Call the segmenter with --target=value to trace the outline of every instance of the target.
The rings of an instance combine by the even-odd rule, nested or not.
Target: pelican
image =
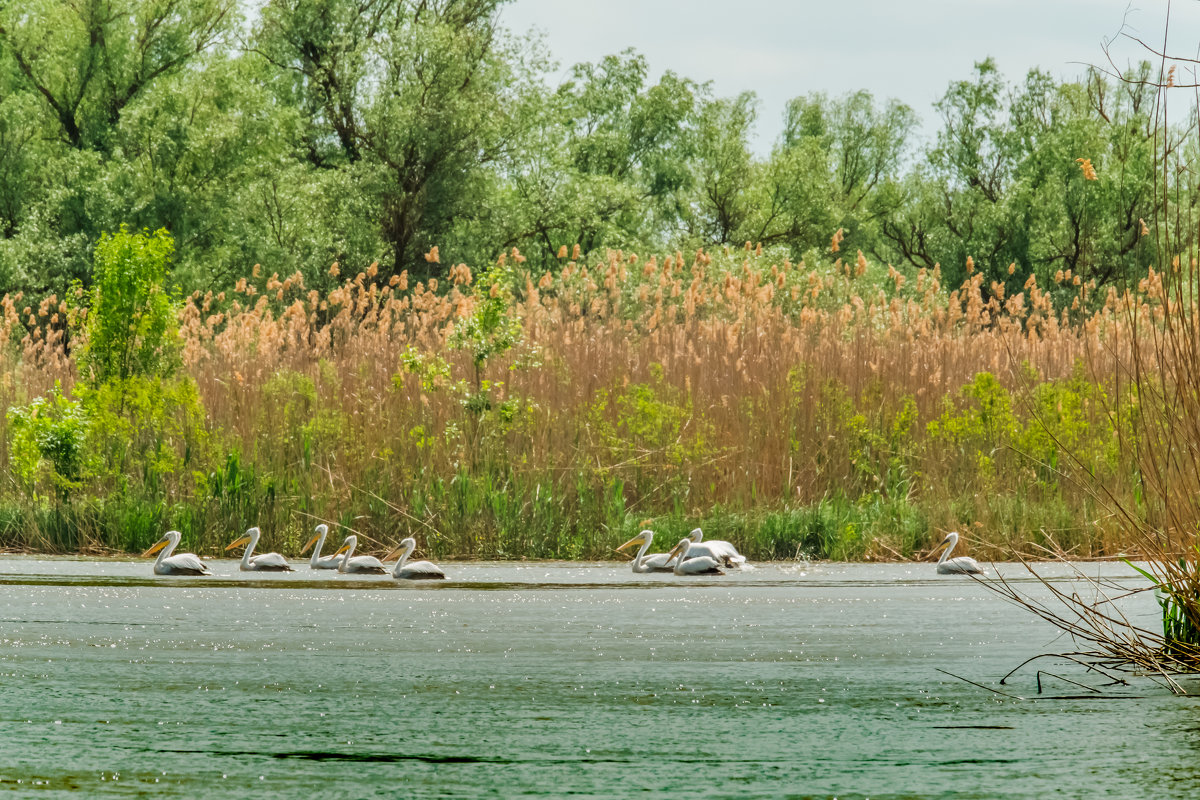
[[[965,556],[950,558],[950,554],[958,542],[959,536],[957,532],[950,532],[934,550],[934,554],[944,547],[946,548],[937,564],[937,573],[942,574],[987,574],[973,558]]]
[[[704,543],[702,529],[698,527],[692,530],[687,539],[689,545],[683,558],[688,561],[693,558],[706,556],[727,567],[740,567],[746,560],[730,542],[721,540],[711,540]]]
[[[338,567],[338,571],[342,573],[369,574],[386,574],[386,569],[379,559],[372,556],[353,556],[357,545],[357,535],[351,534],[346,537],[342,546],[334,555],[336,556],[345,553]]]
[[[395,579],[445,579],[445,574],[439,567],[428,561],[422,561],[407,563],[409,557],[415,549],[416,545],[415,538],[407,537],[400,542],[396,549],[386,555],[384,559],[386,561],[396,554],[401,553],[400,557],[392,574]]]
[[[689,538],[684,538],[668,553],[668,557],[673,558],[678,557],[673,570],[676,575],[689,575],[710,574],[721,575],[726,574],[719,568],[726,565],[719,560],[708,555],[701,555],[686,559],[684,555],[689,552],[689,547],[694,547],[695,543]]]
[[[644,530],[632,539],[616,548],[618,552],[638,543],[642,545],[632,563],[633,573],[664,572],[669,572],[673,571],[669,554],[665,553],[646,556],[646,552],[651,545],[654,533],[650,530]]]
[[[154,573],[161,575],[212,575],[207,565],[200,560],[195,554],[189,553],[171,555],[181,540],[181,532],[172,530],[166,533],[158,542],[143,553],[141,557],[147,557],[161,551],[153,567]]]
[[[294,571],[282,555],[272,552],[254,556],[253,552],[259,540],[261,533],[259,527],[251,527],[240,537],[226,547],[227,551],[243,544],[247,544],[240,565],[241,571]]]
[[[316,533],[304,546],[301,551],[301,555],[310,547],[315,546],[310,562],[310,569],[337,569],[342,561],[342,557],[336,554],[323,557],[320,556],[328,531],[328,526],[323,523],[317,525],[315,529]]]

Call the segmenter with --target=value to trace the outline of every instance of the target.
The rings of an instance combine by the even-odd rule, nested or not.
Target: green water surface
[[[28,796],[285,797],[481,797],[898,798],[1200,797],[1200,707],[1145,680],[1116,688],[1060,658],[1023,668],[1007,687],[997,680],[1029,655],[1074,649],[1055,630],[964,577],[937,576],[930,565],[768,565],[712,580],[635,575],[619,565],[445,565],[452,580],[440,585],[401,585],[387,577],[360,579],[308,572],[248,579],[230,562],[218,562],[212,579],[153,577],[148,562],[62,560],[0,557],[0,788]],[[1154,624],[1154,599],[1142,594],[1127,603],[1128,612]],[[1126,580],[1127,566],[1101,568]],[[1054,676],[1097,686],[1097,694]]]

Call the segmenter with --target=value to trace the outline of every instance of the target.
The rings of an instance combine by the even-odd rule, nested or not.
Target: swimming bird
[[[703,556],[710,557],[725,567],[740,567],[746,560],[729,541],[719,540],[703,541],[703,533],[701,528],[697,527],[691,531],[687,539],[689,546],[684,556],[685,560]]]
[[[153,567],[154,573],[161,575],[212,575],[207,565],[200,560],[195,554],[189,553],[172,554],[181,539],[181,532],[172,530],[166,533],[158,542],[143,553],[141,557],[147,557],[161,551]]]
[[[227,551],[243,544],[247,544],[240,565],[241,571],[294,571],[283,556],[273,552],[253,555],[261,534],[259,527],[251,527],[240,537],[226,547]]]
[[[725,574],[720,568],[725,565],[719,560],[708,555],[700,555],[690,558],[683,557],[695,543],[690,538],[684,538],[668,553],[669,557],[676,559],[673,571],[676,575],[693,575],[708,574],[721,575]]]
[[[415,549],[416,545],[415,538],[407,537],[400,542],[396,549],[389,553],[384,558],[385,562],[397,553],[402,553],[392,574],[394,578],[415,580],[428,579],[445,579],[445,574],[439,567],[428,561],[419,561],[411,563],[406,563],[409,557]]]
[[[632,563],[632,571],[636,573],[661,572],[669,572],[673,571],[672,561],[668,553],[655,554],[647,556],[646,553],[651,545],[654,534],[652,530],[644,530],[632,539],[616,548],[618,552],[638,543],[642,545]]]
[[[328,533],[328,526],[323,523],[317,525],[315,529],[316,533],[304,546],[301,551],[301,556],[310,546],[315,546],[310,562],[310,569],[337,569],[342,562],[342,557],[336,554],[322,557],[320,555]]]
[[[357,545],[357,535],[351,534],[346,537],[342,546],[334,555],[345,554],[337,570],[342,573],[369,574],[386,574],[387,571],[380,560],[372,556],[353,556]]]
[[[957,532],[950,532],[934,550],[934,554],[944,546],[945,549],[937,565],[937,573],[942,574],[986,574],[982,568],[973,558],[965,556],[950,558],[951,553],[958,542],[959,536]]]

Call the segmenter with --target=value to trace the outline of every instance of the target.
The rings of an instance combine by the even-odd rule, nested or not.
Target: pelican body
[[[256,555],[252,554],[259,540],[261,533],[259,527],[250,527],[247,532],[226,547],[227,551],[245,543],[246,547],[240,565],[241,571],[294,571],[283,556],[273,552]]]
[[[647,556],[646,553],[651,545],[654,533],[650,530],[644,530],[632,539],[615,549],[619,552],[638,543],[641,547],[632,563],[632,569],[633,573],[668,572],[673,571],[671,554],[666,553],[656,554]]]
[[[310,547],[315,546],[310,562],[310,569],[338,569],[343,560],[337,553],[323,557],[320,555],[328,533],[328,526],[323,523],[317,525],[315,529],[316,533],[304,546],[301,551],[301,555]]]
[[[357,545],[357,535],[351,534],[346,537],[342,546],[334,555],[345,554],[338,568],[339,573],[368,574],[386,574],[386,569],[380,560],[372,556],[353,556]]]
[[[153,567],[154,573],[161,575],[212,575],[207,565],[194,554],[190,553],[171,555],[181,540],[181,533],[177,531],[168,531],[158,542],[143,553],[141,557],[147,557],[159,551],[159,555]]]
[[[401,554],[392,574],[395,579],[414,580],[445,579],[445,574],[438,566],[428,561],[419,561],[408,564],[408,559],[416,547],[415,538],[407,537],[400,542],[397,548],[384,557],[385,562],[397,553]]]
[[[703,541],[703,533],[701,528],[695,528],[686,540],[689,544],[683,559],[688,560],[699,557],[707,557],[726,567],[740,567],[746,560],[729,541],[719,540]]]
[[[700,555],[689,558],[684,557],[695,544],[690,538],[684,538],[667,555],[675,560],[673,571],[676,575],[721,575],[725,574],[720,567],[727,565],[710,555]]]
[[[965,556],[950,558],[951,553],[958,542],[959,536],[957,532],[950,532],[935,549],[935,553],[940,549],[945,548],[937,565],[937,573],[942,574],[986,574],[980,565],[973,558]]]

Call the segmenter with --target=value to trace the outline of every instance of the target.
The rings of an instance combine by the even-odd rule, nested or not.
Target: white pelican
[[[212,575],[207,565],[200,560],[195,554],[189,553],[171,555],[181,540],[181,532],[172,530],[166,533],[158,542],[143,553],[141,557],[147,557],[161,551],[153,567],[154,573],[161,575]]]
[[[380,560],[372,556],[353,556],[357,545],[357,535],[349,534],[340,549],[334,554],[335,556],[345,553],[337,570],[342,573],[369,574],[386,574],[386,569]]]
[[[384,558],[385,562],[397,553],[401,554],[393,572],[393,577],[397,579],[445,579],[445,574],[439,567],[428,561],[422,561],[407,563],[407,560],[416,547],[415,538],[407,537],[400,542],[396,549],[389,553]]]
[[[950,554],[958,542],[959,536],[957,532],[950,532],[934,550],[934,554],[944,547],[945,549],[937,565],[937,573],[942,574],[986,574],[979,564],[971,557],[963,556],[950,558]]]
[[[698,527],[692,530],[688,538],[689,546],[684,556],[684,560],[705,556],[709,557],[726,567],[740,567],[746,560],[730,542],[721,540],[711,540],[704,543],[702,529]]]
[[[636,573],[659,572],[669,572],[673,571],[669,554],[665,553],[647,556],[646,552],[651,545],[654,533],[650,530],[644,530],[632,539],[616,548],[618,552],[638,543],[642,545],[632,563],[632,571]]]
[[[315,529],[316,533],[300,551],[301,555],[310,547],[315,546],[310,562],[310,569],[337,569],[342,562],[342,557],[336,554],[322,557],[320,555],[328,533],[328,526],[323,523],[317,525]]]
[[[229,550],[243,544],[247,544],[240,565],[241,571],[294,571],[282,555],[273,552],[256,555],[252,555],[261,535],[259,527],[251,527],[240,537],[224,549]]]
[[[691,558],[683,558],[684,554],[689,553],[689,547],[694,547],[695,543],[688,538],[684,538],[667,555],[672,558],[678,557],[673,570],[676,575],[688,575],[711,574],[721,575],[726,574],[719,568],[726,565],[717,559],[707,555],[701,555]]]

